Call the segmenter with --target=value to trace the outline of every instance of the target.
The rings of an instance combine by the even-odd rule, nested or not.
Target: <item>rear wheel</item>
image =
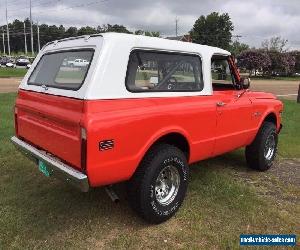
[[[275,124],[271,122],[264,122],[261,127],[254,141],[250,145],[246,147],[246,157],[247,163],[250,168],[262,171],[268,170],[273,164],[276,156],[277,151],[278,137]]]
[[[131,179],[128,184],[128,194],[130,203],[132,207],[142,218],[151,223],[160,223],[167,220],[174,215],[182,203],[186,193],[188,182],[188,166],[186,158],[182,151],[175,147],[167,144],[161,144],[153,147],[147,154]]]

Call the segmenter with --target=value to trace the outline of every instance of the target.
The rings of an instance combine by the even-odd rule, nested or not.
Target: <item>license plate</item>
[[[43,161],[39,160],[38,165],[39,169],[45,176],[49,177],[50,175],[50,173],[47,167],[47,166]]]

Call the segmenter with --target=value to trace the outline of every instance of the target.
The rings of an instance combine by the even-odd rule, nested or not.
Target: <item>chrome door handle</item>
[[[219,102],[218,102],[215,104],[219,107],[222,107],[226,105],[227,104],[221,101]]]

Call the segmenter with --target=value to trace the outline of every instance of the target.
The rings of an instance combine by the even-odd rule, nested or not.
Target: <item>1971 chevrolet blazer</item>
[[[262,171],[270,168],[276,155],[278,135],[281,128],[281,113],[284,105],[272,94],[249,91],[249,79],[241,78],[229,52],[218,48],[157,38],[122,34],[107,33],[102,34],[65,39],[49,43],[42,49],[20,85],[15,107],[15,135],[11,140],[24,153],[35,161],[38,167],[45,175],[57,177],[86,191],[90,188],[127,181],[129,201],[135,211],[148,222],[159,223],[168,219],[176,212],[183,201],[187,189],[189,172],[189,164],[243,147],[249,167]],[[72,67],[65,61],[72,61],[78,59],[85,60],[87,64],[77,67]]]

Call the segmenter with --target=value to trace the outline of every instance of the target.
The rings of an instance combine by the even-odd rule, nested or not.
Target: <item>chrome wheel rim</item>
[[[155,196],[158,203],[164,206],[169,205],[175,198],[178,192],[180,184],[180,176],[178,171],[176,167],[172,166],[165,166],[160,172],[156,180],[155,185]]]
[[[265,145],[264,151],[264,155],[265,159],[270,160],[271,160],[274,155],[276,146],[276,142],[274,134],[270,134],[267,139]]]

